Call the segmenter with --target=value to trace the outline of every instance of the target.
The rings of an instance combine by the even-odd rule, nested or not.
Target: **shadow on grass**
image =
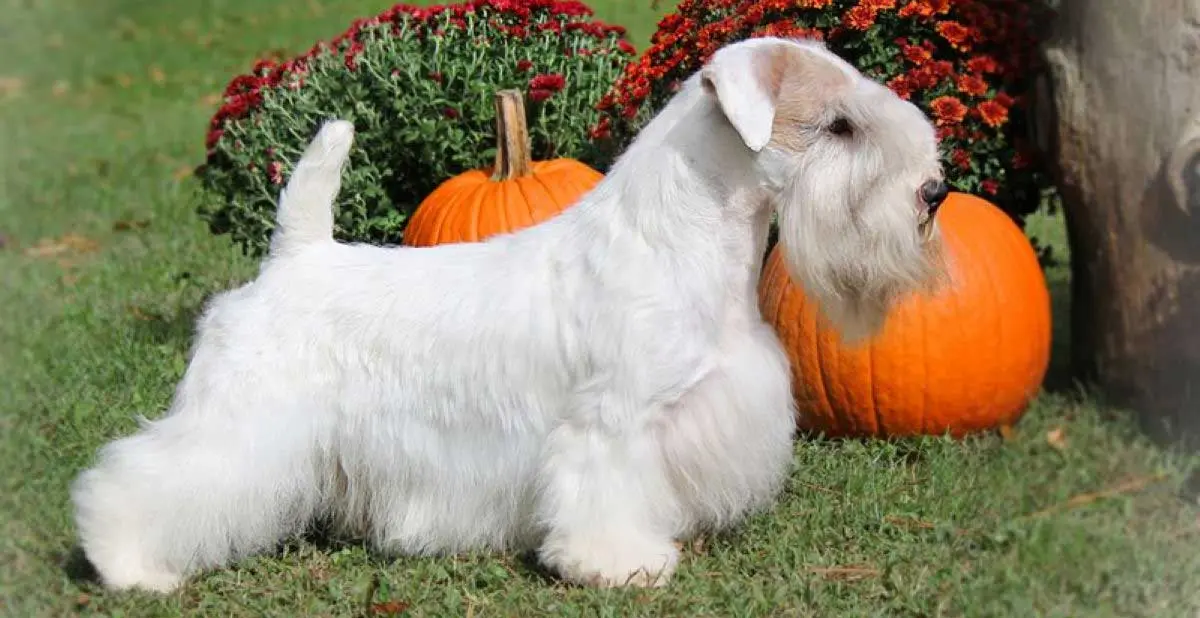
[[[1070,327],[1071,301],[1070,281],[1065,277],[1049,277],[1047,282],[1051,298],[1052,330],[1051,356],[1048,371],[1043,383],[1043,388],[1046,392],[1056,394],[1077,394],[1080,386],[1074,378],[1071,365],[1071,331]]]
[[[128,331],[135,341],[158,345],[169,345],[187,348],[195,333],[196,322],[206,306],[207,298],[200,302],[185,304],[175,307],[173,311],[159,311],[135,308],[131,310],[135,318],[129,321]]]
[[[263,552],[262,556],[277,556],[287,553],[296,553],[305,544],[309,545],[316,551],[325,555],[332,555],[344,549],[365,549],[368,561],[380,567],[387,567],[403,557],[378,551],[371,547],[364,539],[340,533],[326,520],[317,520],[312,523],[304,533],[279,542],[274,551]],[[87,557],[82,547],[76,544],[57,556],[57,561],[67,578],[82,589],[100,588],[102,583],[99,572]],[[515,574],[540,585],[552,586],[562,584],[562,580],[540,562],[535,551],[526,551],[514,555]],[[237,571],[239,564],[235,561],[222,568]],[[192,577],[203,576],[205,571],[193,573]]]
[[[67,551],[60,559],[60,563],[64,572],[70,581],[81,587],[90,586],[98,586],[100,582],[99,573],[87,558],[82,548],[78,544]]]

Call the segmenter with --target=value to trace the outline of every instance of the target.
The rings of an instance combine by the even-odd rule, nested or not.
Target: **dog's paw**
[[[560,542],[548,540],[540,552],[543,562],[558,573],[566,581],[580,585],[596,587],[661,587],[666,585],[673,575],[679,560],[679,551],[673,543],[666,541],[649,541],[641,537],[614,538],[610,537],[594,537],[583,539],[573,539]]]
[[[89,577],[96,579],[107,589],[112,591],[137,590],[159,593],[169,593],[177,589],[184,581],[184,575],[167,569],[149,567],[147,559],[131,546],[107,543],[93,545],[90,550],[83,552],[83,557],[90,569]]]
[[[119,564],[104,569],[98,568],[101,582],[108,590],[118,591],[136,589],[156,593],[170,593],[177,589],[183,582],[183,577],[170,571],[145,569],[136,564]]]

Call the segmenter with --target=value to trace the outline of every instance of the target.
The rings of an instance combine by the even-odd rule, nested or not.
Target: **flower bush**
[[[308,53],[282,63],[260,60],[249,74],[236,76],[226,87],[224,104],[211,120],[207,138],[208,157],[197,173],[207,194],[200,211],[214,233],[228,234],[250,254],[263,255],[269,242],[278,194],[304,147],[325,119],[344,118],[355,123],[356,141],[337,206],[336,234],[340,239],[384,244],[399,243],[410,211],[439,183],[458,173],[489,165],[495,149],[494,92],[510,88],[525,90],[534,158],[572,157],[594,166],[603,166],[605,157],[588,138],[588,127],[599,120],[595,104],[635,54],[620,28],[593,20],[588,6],[573,0],[476,0],[463,4],[425,8],[397,5],[373,18],[358,21],[332,41],[315,45]]]
[[[730,42],[757,36],[807,37],[821,39],[833,51],[926,112],[936,124],[948,182],[958,190],[984,196],[1008,212],[1018,223],[1038,206],[1051,184],[1027,140],[1028,96],[1037,65],[1035,25],[1050,14],[1037,0],[682,0],[676,12],[663,17],[649,49],[627,67],[610,92],[598,104],[605,114],[592,129],[593,138],[621,149],[664,104],[686,78],[701,67],[718,47]]]

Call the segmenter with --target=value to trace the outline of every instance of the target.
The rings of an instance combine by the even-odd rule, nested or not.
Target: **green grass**
[[[183,369],[196,311],[207,295],[250,278],[254,265],[223,240],[211,237],[194,214],[193,182],[181,173],[201,161],[205,124],[226,78],[245,69],[259,51],[275,48],[298,51],[341,30],[351,19],[386,7],[387,0],[198,0],[174,3],[127,0],[1,0],[5,53],[0,55],[0,230],[8,244],[0,253],[0,471],[0,614],[15,616],[107,615],[384,616],[390,602],[409,604],[409,615],[945,616],[1195,616],[1200,609],[1200,512],[1179,493],[1196,461],[1166,454],[1137,436],[1125,419],[1070,393],[1042,395],[1009,439],[987,434],[960,443],[932,438],[895,443],[801,441],[796,448],[797,471],[777,508],[688,552],[676,581],[664,591],[598,591],[566,587],[547,579],[520,556],[478,555],[439,559],[383,559],[355,543],[297,541],[276,554],[198,577],[174,595],[108,594],[77,578],[66,488],[102,442],[135,429],[134,414],[159,415]],[[649,0],[596,2],[602,18],[627,25],[640,45],[654,27]],[[1062,249],[1061,221],[1044,217],[1030,226]],[[1066,272],[1060,267],[1049,271],[1062,327]],[[49,239],[69,248],[54,256],[39,242]],[[1071,498],[1108,490],[1110,494],[1089,502]],[[1053,445],[1046,434],[1058,428],[1066,443]],[[70,233],[90,242],[61,242]]]

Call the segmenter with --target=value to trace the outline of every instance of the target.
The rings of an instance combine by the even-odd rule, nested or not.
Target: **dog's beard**
[[[908,294],[932,292],[936,288],[943,270],[940,233],[935,222],[918,216],[915,201],[915,190],[893,187],[847,195],[841,189],[854,184],[838,178],[819,178],[814,181],[798,181],[780,193],[779,216],[779,238],[790,274],[819,305],[821,316],[837,330],[846,343],[856,343],[872,337],[881,330],[893,305]]]

